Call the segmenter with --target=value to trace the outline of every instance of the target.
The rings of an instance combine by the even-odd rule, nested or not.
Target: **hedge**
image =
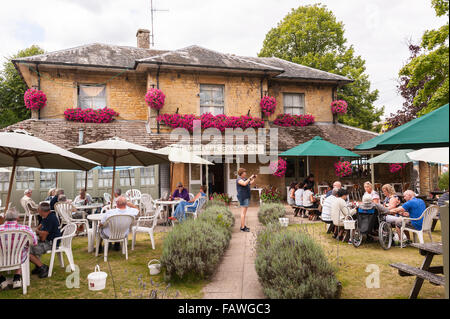
[[[199,280],[208,278],[213,274],[219,263],[221,257],[228,246],[231,238],[231,227],[234,223],[234,217],[227,207],[218,205],[209,205],[206,209],[200,213],[197,219],[189,219],[175,226],[173,230],[169,233],[164,241],[161,259],[161,264],[165,271],[165,280]]]
[[[278,222],[281,217],[285,216],[286,212],[284,205],[280,203],[265,203],[260,206],[260,208],[258,212],[258,219],[261,224],[266,225],[273,222]]]
[[[258,234],[255,265],[256,270],[265,295],[269,298],[274,299],[308,299],[331,298],[338,298],[340,293],[339,283],[335,275],[335,270],[328,262],[321,247],[307,234],[282,228],[279,224],[274,223],[268,225],[265,229]]]

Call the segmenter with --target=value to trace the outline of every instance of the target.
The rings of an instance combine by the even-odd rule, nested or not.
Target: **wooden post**
[[[88,170],[86,170],[85,173],[85,179],[84,188],[87,193],[87,189],[88,185],[87,187],[88,181]]]
[[[58,186],[58,172],[56,172],[55,177],[55,187],[57,190]]]
[[[374,164],[370,164],[371,174],[371,182],[373,186],[375,184],[374,169]],[[374,156],[374,154],[371,154],[371,158],[375,157]]]
[[[5,214],[8,209],[9,201],[10,203],[10,198],[12,187],[13,182],[16,169],[17,161],[17,157],[14,157],[13,162],[13,164],[10,179],[9,184],[7,197],[5,207]]]

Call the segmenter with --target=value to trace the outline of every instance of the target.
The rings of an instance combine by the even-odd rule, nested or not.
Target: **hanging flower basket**
[[[331,103],[331,109],[333,114],[346,114],[347,112],[348,105],[346,101],[344,100],[336,100]]]
[[[351,163],[348,161],[340,161],[334,164],[335,168],[335,172],[336,176],[341,177],[346,177],[351,175],[352,174],[352,170]]]
[[[84,123],[108,123],[112,122],[114,117],[120,115],[112,109],[105,107],[105,108],[96,110],[89,108],[87,109],[73,108],[65,110],[64,116],[67,121],[79,122]]]
[[[145,98],[145,100],[148,106],[153,109],[158,110],[162,109],[164,105],[165,100],[165,96],[162,90],[156,88],[152,88],[147,91]]]
[[[268,117],[274,113],[276,108],[277,103],[275,98],[271,96],[264,96],[261,100],[260,102],[260,106],[263,113]]]
[[[287,168],[287,163],[284,159],[280,158],[278,161],[271,163],[270,166],[269,166],[274,176],[282,178],[283,176],[284,178]]]
[[[31,88],[26,91],[24,95],[24,100],[26,108],[32,110],[39,110],[46,106],[47,99],[45,94],[42,91]]]
[[[406,163],[392,163],[394,164],[390,164],[389,172],[390,171],[392,173],[396,173],[400,171],[404,168],[406,167]]]

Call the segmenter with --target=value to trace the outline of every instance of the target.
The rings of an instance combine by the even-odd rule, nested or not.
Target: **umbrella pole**
[[[171,168],[170,166],[171,170],[171,175],[169,185],[169,195],[170,195],[173,188],[172,189],[173,178],[174,164],[172,161],[170,164]]]
[[[9,184],[7,197],[5,207],[5,214],[8,209],[9,201],[10,203],[10,198],[12,187],[13,182],[15,174],[17,162],[17,158],[14,158],[13,163],[13,165],[10,178]]]
[[[132,192],[133,191],[132,182],[131,176],[130,169],[128,169],[129,180],[131,191]]]
[[[207,199],[209,199],[209,177],[208,179],[209,175],[208,177],[209,170],[208,172],[209,169],[208,166],[210,165],[206,165],[206,191]]]
[[[88,170],[86,170],[85,173],[85,179],[84,188],[86,192],[87,190],[88,175]]]
[[[56,172],[55,177],[55,188],[58,188],[58,172]]]
[[[114,196],[114,191],[115,179],[116,163],[116,157],[114,153],[113,160],[113,169],[112,184],[111,201],[111,208],[113,208]]]

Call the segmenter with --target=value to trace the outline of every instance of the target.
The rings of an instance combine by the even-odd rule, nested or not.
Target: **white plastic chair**
[[[103,196],[105,203],[106,204],[111,204],[111,194],[109,193],[104,193]]]
[[[147,194],[145,193],[141,195],[140,206],[140,212],[145,216],[149,214],[150,213],[154,213],[156,208],[155,203],[150,194]]]
[[[189,199],[191,200],[195,197],[194,194],[190,193],[189,194]]]
[[[162,207],[159,207],[155,212],[154,214],[150,216],[151,215],[142,216],[138,218],[136,226],[132,226],[132,250],[134,250],[135,243],[136,239],[136,233],[140,232],[143,233],[147,233],[149,234],[152,245],[152,249],[155,249],[154,236],[154,228],[156,227],[158,218],[162,210]],[[150,222],[151,226],[150,227],[146,226],[144,226],[146,222]]]
[[[201,196],[196,200],[195,199],[194,203],[185,206],[185,213],[188,214],[192,214],[195,220],[197,218],[198,214],[206,202],[206,196]],[[188,208],[191,207],[195,207],[195,205],[197,202],[197,207],[196,205],[195,211],[188,211]]]
[[[125,195],[128,199],[130,201],[135,205],[140,205],[141,195],[141,194],[140,190],[136,189],[131,189],[126,191]]]
[[[32,236],[28,232],[15,230],[17,231],[4,231],[0,233],[0,271],[7,271],[21,269],[22,273],[22,282],[23,294],[27,294],[27,288],[30,284],[30,277],[29,254],[31,246],[33,242]],[[28,244],[28,250],[27,257],[24,263],[22,263],[22,251]]]
[[[31,227],[32,222],[34,219],[34,226],[37,226],[37,219],[36,214],[31,212],[31,204],[22,200],[20,202],[25,212],[23,223],[24,224],[26,224],[28,218],[28,226]]]
[[[417,235],[420,243],[424,244],[423,232],[427,232],[432,243],[431,225],[432,226],[433,219],[439,211],[439,207],[435,205],[432,205],[426,208],[422,214],[419,218],[412,218],[402,217],[401,234],[402,234],[406,231],[412,232],[415,240],[416,235]],[[418,230],[406,226],[406,221],[414,221],[422,219],[423,217],[422,225],[422,229]],[[400,239],[401,243],[401,247],[403,247],[403,234]]]
[[[110,234],[109,238],[105,238],[105,237],[101,231],[101,228],[99,228],[100,236],[104,242],[104,260],[106,263],[107,258],[109,242],[118,242],[122,243],[122,252],[126,255],[126,259],[128,259],[128,250],[127,246],[128,240],[128,234],[130,227],[134,220],[133,216],[125,214],[117,214],[108,217],[105,222],[104,227],[108,227]],[[96,250],[95,256],[98,256],[100,241],[97,241]]]
[[[63,225],[73,224],[80,225],[84,225],[84,230],[83,235],[86,234],[88,238],[88,250],[92,252],[93,246],[93,242],[94,238],[92,229],[89,227],[89,223],[87,219],[76,219],[72,217],[72,210],[73,206],[71,203],[63,202],[57,202],[54,207],[55,207],[55,211],[58,216],[60,220],[60,228]]]
[[[58,253],[61,267],[64,267],[63,253],[65,253],[69,262],[72,271],[75,271],[75,266],[72,251],[72,240],[76,233],[77,225],[73,223],[68,223],[63,229],[62,236],[54,238],[52,244],[52,250],[46,253],[51,253],[49,270],[48,277],[51,277],[54,264],[54,258],[56,253]],[[57,247],[58,240],[60,243],[59,247]]]

